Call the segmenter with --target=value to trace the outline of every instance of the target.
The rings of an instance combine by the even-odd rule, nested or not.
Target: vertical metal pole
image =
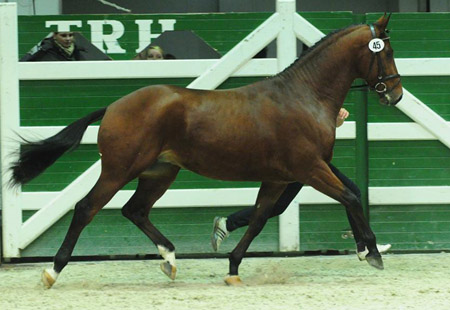
[[[356,144],[355,148],[356,164],[356,183],[361,191],[361,203],[367,219],[369,220],[369,184],[368,141],[367,123],[368,119],[368,89],[360,89],[355,93],[356,100],[355,109],[356,131]],[[354,14],[354,23],[366,23],[366,14]]]
[[[367,132],[368,90],[358,90],[355,95],[356,99],[355,109],[356,125],[356,175],[356,183],[361,191],[361,203],[368,220],[369,217],[369,200],[368,196],[369,178],[368,153],[368,137]]]
[[[20,189],[16,190],[11,189],[8,185],[11,175],[9,168],[14,159],[10,154],[19,149],[20,145],[13,137],[14,131],[18,132],[20,122],[19,119],[19,91],[18,68],[18,38],[17,15],[17,8],[16,3],[0,3],[0,112],[1,162],[2,184],[2,226],[3,248],[3,257],[20,257],[19,244],[20,231],[22,226],[22,212],[20,202]]]

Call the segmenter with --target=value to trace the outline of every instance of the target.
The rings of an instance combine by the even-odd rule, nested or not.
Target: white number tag
[[[383,40],[378,38],[375,38],[370,41],[368,46],[371,51],[376,53],[381,51],[383,50],[385,45]]]

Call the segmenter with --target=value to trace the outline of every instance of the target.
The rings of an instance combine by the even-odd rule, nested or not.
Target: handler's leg
[[[249,224],[250,218],[255,209],[255,205],[238,211],[226,217],[215,217],[213,225],[213,231],[211,235],[211,244],[214,250],[217,251],[221,243],[230,233],[238,228],[246,226]],[[269,216],[269,218],[282,214],[304,185],[300,183],[296,182],[288,184],[285,190],[275,204]]]

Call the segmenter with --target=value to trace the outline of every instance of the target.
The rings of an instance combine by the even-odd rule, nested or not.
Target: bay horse
[[[133,179],[138,178],[137,190],[122,209],[122,213],[142,230],[157,247],[162,258],[161,270],[173,280],[176,274],[175,247],[149,220],[149,214],[153,205],[165,192],[174,180],[181,167],[210,178],[235,181],[262,181],[255,209],[246,232],[229,257],[229,274],[225,280],[227,284],[236,285],[241,283],[238,273],[238,268],[249,245],[262,229],[274,204],[289,183],[297,181],[309,185],[343,204],[347,210],[356,241],[364,242],[369,252],[366,258],[370,265],[382,270],[383,262],[376,246],[376,238],[364,216],[359,199],[341,183],[328,167],[335,141],[336,117],[355,78],[364,78],[369,86],[376,90],[383,105],[394,105],[402,98],[402,87],[386,28],[390,17],[385,14],[373,24],[353,25],[331,33],[319,42],[306,54],[280,73],[270,78],[239,88],[213,91],[188,89],[166,85],[158,85],[141,88],[69,125],[52,137],[36,142],[25,141],[19,159],[12,166],[12,184],[24,184],[40,174],[63,154],[76,148],[89,124],[102,119],[98,135],[98,146],[101,159],[101,173],[96,183],[87,195],[76,204],[73,217],[66,236],[54,259],[53,268],[45,269],[41,279],[49,289],[68,262],[82,230],[119,190]]]

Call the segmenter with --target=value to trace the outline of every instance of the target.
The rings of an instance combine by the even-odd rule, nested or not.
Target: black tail
[[[23,139],[22,148],[18,161],[14,162],[10,168],[12,171],[11,185],[15,185],[24,184],[41,174],[44,170],[50,166],[60,157],[65,153],[73,150],[78,147],[85,131],[90,124],[103,118],[107,108],[102,108],[72,123],[55,135],[46,139],[34,142]]]

